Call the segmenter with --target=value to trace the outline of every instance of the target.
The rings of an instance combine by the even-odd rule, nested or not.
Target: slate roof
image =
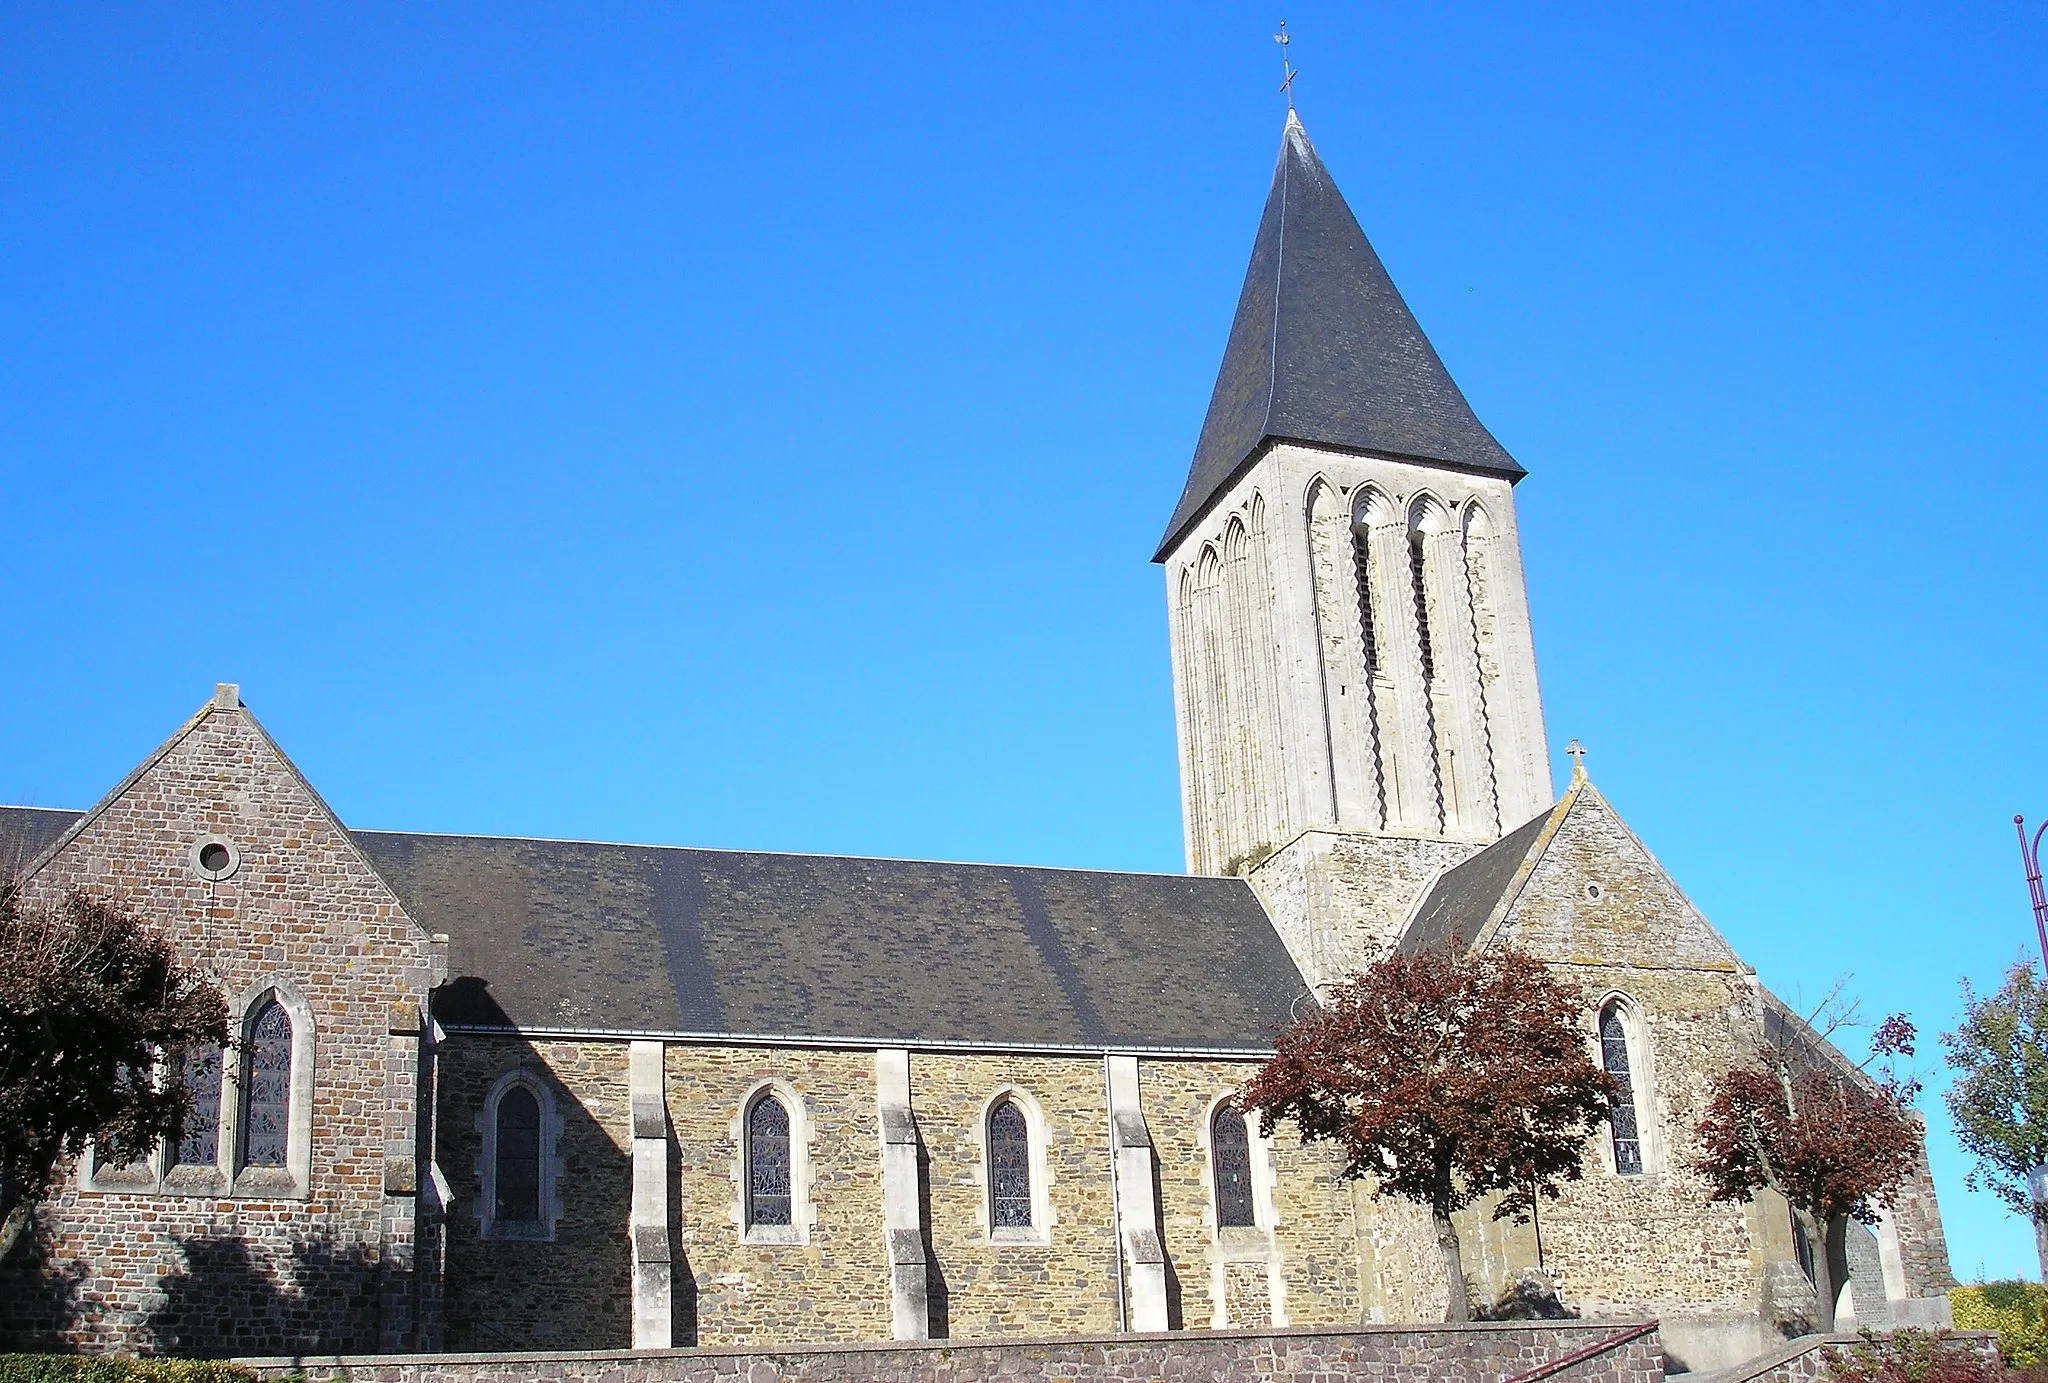
[[[443,1024],[545,1030],[720,1034],[1025,1048],[1263,1050],[1308,987],[1247,883],[1233,879],[353,830],[355,842],[423,928],[449,936],[449,983],[436,998]],[[0,860],[31,861],[82,814],[0,807]]]
[[[421,925],[450,935],[450,985],[438,1010],[446,1024],[773,1035],[979,1044],[1264,1049],[1306,985],[1247,884],[1231,879],[364,831],[353,836]]]
[[[76,811],[0,805],[0,877],[18,873],[31,864],[85,813]]]
[[[1279,439],[1409,457],[1518,477],[1525,473],[1478,419],[1415,320],[1292,111],[1221,366],[1186,485],[1153,561],[1158,561],[1268,440]]]
[[[1512,882],[1517,871],[1554,812],[1549,809],[1443,874],[1425,899],[1397,946],[1402,953],[1414,954],[1450,945],[1467,946],[1478,939],[1479,933]]]

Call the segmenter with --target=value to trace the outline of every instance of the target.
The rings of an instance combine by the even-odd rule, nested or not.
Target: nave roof
[[[436,1013],[444,1025],[542,1032],[619,1032],[828,1039],[846,1043],[1262,1052],[1308,988],[1249,886],[1239,879],[356,830],[349,835],[421,927],[449,935],[449,984],[437,994]],[[0,862],[32,861],[82,814],[0,807]]]

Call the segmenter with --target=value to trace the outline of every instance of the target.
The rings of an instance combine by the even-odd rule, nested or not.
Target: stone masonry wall
[[[1478,847],[1462,842],[1345,834],[1312,830],[1301,834],[1246,876],[1295,962],[1312,984],[1325,987],[1358,972],[1395,942],[1426,887],[1438,873],[1468,858]]]
[[[1348,1325],[1361,1320],[1359,1251],[1350,1187],[1336,1176],[1339,1162],[1326,1148],[1304,1148],[1290,1129],[1265,1142],[1268,1175],[1257,1199],[1260,1224],[1255,1230],[1218,1230],[1208,1120],[1218,1101],[1239,1089],[1257,1071],[1256,1063],[1149,1060],[1140,1063],[1142,1099],[1156,1158],[1163,1242],[1169,1262],[1170,1321],[1185,1328]]]
[[[631,1344],[631,1264],[626,1225],[631,1193],[626,1043],[574,1042],[464,1035],[444,1040],[439,1046],[437,1160],[451,1191],[444,1227],[444,1325],[446,1344],[452,1349],[623,1348]],[[553,1151],[555,1199],[561,1211],[549,1241],[480,1237],[483,1137],[479,1123],[488,1091],[504,1074],[521,1069],[541,1074],[553,1092],[558,1128],[543,1145],[543,1156]]]
[[[1715,1074],[1749,1059],[1750,1024],[1745,979],[1736,958],[1591,788],[1580,794],[1504,923],[1502,939],[1555,964],[1587,994],[1589,1043],[1599,1004],[1620,994],[1638,1013],[1645,1044],[1632,1054],[1637,1101],[1645,1130],[1643,1175],[1616,1175],[1605,1135],[1588,1146],[1584,1175],[1542,1218],[1547,1263],[1569,1299],[1600,1310],[1621,1306],[1671,1315],[1737,1315],[1757,1310],[1764,1271],[1743,1207],[1710,1203],[1704,1181],[1690,1167],[1699,1150],[1692,1134]]]
[[[1164,558],[1189,870],[1196,873],[1231,872],[1284,845],[1303,829],[1378,827],[1378,797],[1391,809],[1384,818],[1418,834],[1482,841],[1494,835],[1493,802],[1499,801],[1508,829],[1542,809],[1552,795],[1511,487],[1503,479],[1283,442],[1245,470]],[[1309,516],[1315,497],[1335,487],[1330,504],[1347,520],[1367,486],[1385,497],[1372,533],[1380,661],[1368,680],[1356,640],[1324,638],[1323,624],[1356,626],[1356,578],[1326,596],[1319,621]],[[1411,505],[1444,517],[1432,566],[1453,554],[1470,559],[1481,580],[1467,588],[1463,561],[1453,559],[1441,574],[1457,578],[1428,598],[1456,612],[1433,620],[1439,681],[1457,681],[1465,693],[1427,712],[1406,552]],[[1437,830],[1435,775],[1459,741],[1489,761],[1495,792],[1477,794],[1463,811],[1454,788],[1449,828]],[[1325,574],[1351,576],[1337,554],[1324,554]],[[1369,679],[1378,710],[1362,714]],[[1479,686],[1484,685],[1485,722],[1477,721]],[[1432,752],[1431,727],[1445,740]]]
[[[1932,1177],[1923,1142],[1918,1166],[1891,1209],[1898,1231],[1900,1253],[1908,1295],[1916,1297],[1943,1296],[1955,1286]]]
[[[47,903],[76,887],[112,901],[169,930],[182,957],[215,974],[230,999],[282,981],[304,994],[315,1024],[309,1181],[304,1198],[231,1165],[201,1194],[157,1190],[157,1169],[140,1169],[141,1186],[120,1192],[87,1191],[75,1173],[38,1214],[33,1247],[0,1270],[0,1343],[13,1347],[171,1348],[197,1353],[360,1350],[409,1342],[413,1044],[418,1009],[434,979],[431,946],[307,787],[238,703],[207,707],[27,884],[31,899]],[[226,880],[210,883],[192,866],[192,849],[206,836],[224,837],[240,852],[240,867]]]
[[[522,1383],[538,1377],[569,1383],[774,1383],[779,1380],[957,1383],[996,1378],[1057,1378],[1071,1383],[1208,1378],[1256,1378],[1275,1383],[1323,1383],[1354,1378],[1439,1383],[1503,1383],[1538,1377],[1576,1383],[1661,1383],[1663,1372],[1655,1325],[1589,1321],[1397,1329],[1234,1331],[1182,1336],[1090,1337],[1015,1342],[789,1348],[766,1352],[721,1349],[622,1354],[435,1355],[380,1359],[254,1360],[266,1380],[305,1378],[315,1383]],[[1583,1351],[1585,1358],[1547,1369]]]
[[[670,1045],[664,1057],[665,1094],[672,1134],[671,1235],[678,1255],[672,1337],[701,1345],[887,1340],[891,1332],[874,1052]],[[625,1043],[546,1041],[456,1032],[441,1043],[439,1162],[453,1192],[446,1232],[446,1338],[452,1349],[623,1348],[631,1342],[631,1269],[626,1223],[631,1184]],[[915,1052],[911,1059],[911,1096],[922,1144],[920,1189],[929,1253],[930,1328],[939,1339],[1107,1332],[1116,1326],[1116,1266],[1102,1065],[1093,1059]],[[1168,1262],[1171,1325],[1355,1324],[1362,1314],[1351,1187],[1335,1179],[1331,1155],[1284,1135],[1265,1144],[1260,1230],[1218,1235],[1207,1136],[1208,1113],[1252,1073],[1255,1063],[1143,1061],[1139,1087],[1158,1165],[1157,1205]],[[560,1218],[548,1242],[480,1238],[481,1112],[492,1085],[519,1068],[541,1073],[557,1097]],[[740,1221],[739,1121],[749,1096],[767,1083],[801,1101],[797,1243],[749,1243]],[[1034,1109],[1043,1144],[1044,1242],[994,1242],[988,1231],[983,1119],[993,1097],[1014,1089]]]
[[[677,1046],[665,1053],[665,1083],[680,1193],[671,1196],[672,1234],[677,1249],[675,1339],[703,1344],[759,1344],[783,1340],[838,1341],[884,1339],[890,1335],[889,1268],[886,1260],[874,1053]],[[804,1106],[792,1140],[804,1139],[810,1173],[808,1194],[799,1194],[795,1219],[813,1216],[801,1244],[746,1243],[742,1235],[738,1129],[749,1092],[770,1080],[795,1093]],[[616,1207],[622,1230],[625,1204]]]
[[[949,1338],[1105,1333],[1115,1328],[1115,1237],[1111,1199],[1107,1109],[1100,1060],[912,1052],[910,1068],[912,1102],[927,1161],[929,1239],[936,1265],[934,1323]],[[1005,1087],[1021,1091],[1042,1113],[1050,1220],[1044,1244],[990,1242],[982,1120],[989,1102]]]

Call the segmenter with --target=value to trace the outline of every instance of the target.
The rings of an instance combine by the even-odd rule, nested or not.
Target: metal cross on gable
[[[1289,53],[1291,38],[1287,32],[1287,25],[1284,19],[1280,23],[1280,31],[1272,37],[1282,47],[1284,80],[1278,89],[1286,96],[1290,112],[1294,109],[1292,85],[1299,71],[1292,68]]]

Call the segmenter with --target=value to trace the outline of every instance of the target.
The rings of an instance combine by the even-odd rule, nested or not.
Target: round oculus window
[[[1588,882],[1585,886],[1584,892],[1587,899],[1591,901],[1599,901],[1604,895],[1604,890],[1601,884],[1594,882]]]
[[[232,842],[215,836],[201,841],[194,847],[191,858],[196,872],[209,881],[218,882],[231,876],[239,866],[239,854]]]

